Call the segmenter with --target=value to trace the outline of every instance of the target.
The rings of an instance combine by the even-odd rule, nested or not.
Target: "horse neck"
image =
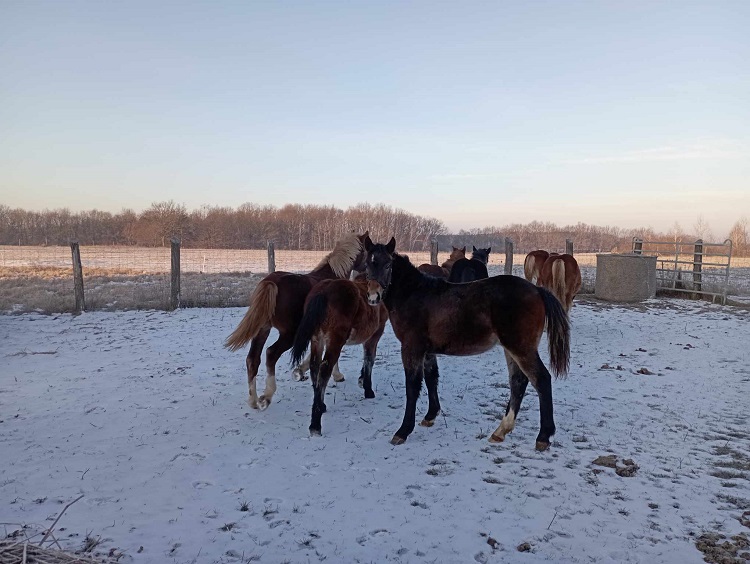
[[[385,296],[384,300],[389,310],[396,306],[398,302],[406,299],[410,296],[425,277],[420,271],[409,262],[406,258],[396,255],[393,260],[392,267],[392,277],[390,286]]]
[[[327,261],[325,264],[320,266],[307,275],[317,280],[331,279],[338,278],[338,277]]]

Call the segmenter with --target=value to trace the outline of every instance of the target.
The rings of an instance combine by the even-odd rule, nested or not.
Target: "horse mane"
[[[314,272],[320,269],[328,264],[338,278],[347,278],[357,256],[362,251],[362,245],[358,236],[354,232],[346,235],[339,240],[332,251],[321,260],[319,264],[315,267]]]

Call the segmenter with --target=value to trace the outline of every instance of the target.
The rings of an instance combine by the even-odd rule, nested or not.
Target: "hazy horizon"
[[[750,3],[742,1],[660,3],[580,2],[380,2],[178,3],[21,2],[0,3],[0,203],[25,209],[142,210],[157,201],[173,200],[191,209],[207,205],[236,207],[244,203],[334,205],[344,209],[361,202],[380,203],[442,220],[453,231],[535,221],[669,230],[676,222],[688,232],[700,217],[720,239],[750,208]]]

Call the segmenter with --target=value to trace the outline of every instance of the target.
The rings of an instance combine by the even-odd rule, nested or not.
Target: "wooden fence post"
[[[508,275],[512,274],[513,262],[513,243],[510,238],[506,237],[505,240],[505,257],[504,274]]]
[[[703,239],[698,239],[695,243],[694,253],[693,276],[693,288],[699,293],[702,289],[702,267],[703,245]],[[698,299],[700,295],[695,294],[693,299]]]
[[[170,310],[174,310],[180,307],[180,241],[174,237],[171,241],[171,281],[170,286],[171,290],[170,299]]]
[[[84,289],[82,267],[80,253],[79,243],[76,241],[70,243],[72,255],[74,282],[75,304],[75,313],[80,313],[85,311]]]
[[[267,247],[268,253],[268,274],[275,272],[275,257],[274,242],[268,241]]]
[[[438,265],[438,241],[434,239],[431,240],[430,253],[430,264],[434,265]]]
[[[565,253],[571,255],[572,257],[573,253],[573,240],[569,239],[566,239],[566,248]]]

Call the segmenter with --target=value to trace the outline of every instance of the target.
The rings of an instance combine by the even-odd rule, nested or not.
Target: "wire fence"
[[[171,293],[171,253],[169,248],[158,248],[103,246],[81,246],[80,251],[84,282],[85,310],[169,309]],[[74,312],[76,307],[71,251],[71,247],[34,247],[0,246],[0,313],[37,311],[47,313]],[[257,283],[268,273],[269,258],[267,249],[181,249],[180,254],[180,307],[221,307],[246,306]],[[275,250],[275,269],[290,272],[311,272],[329,251],[297,251]],[[728,293],[737,296],[750,296],[750,259],[733,259]],[[596,274],[596,253],[583,253],[575,255],[581,269],[584,293],[593,293]],[[502,252],[489,255],[488,273],[492,276],[505,272],[506,255]],[[512,275],[523,276],[524,254],[514,254],[512,258]],[[407,252],[412,264],[430,263],[430,252]],[[438,263],[445,261],[449,253],[441,251],[438,256]]]

